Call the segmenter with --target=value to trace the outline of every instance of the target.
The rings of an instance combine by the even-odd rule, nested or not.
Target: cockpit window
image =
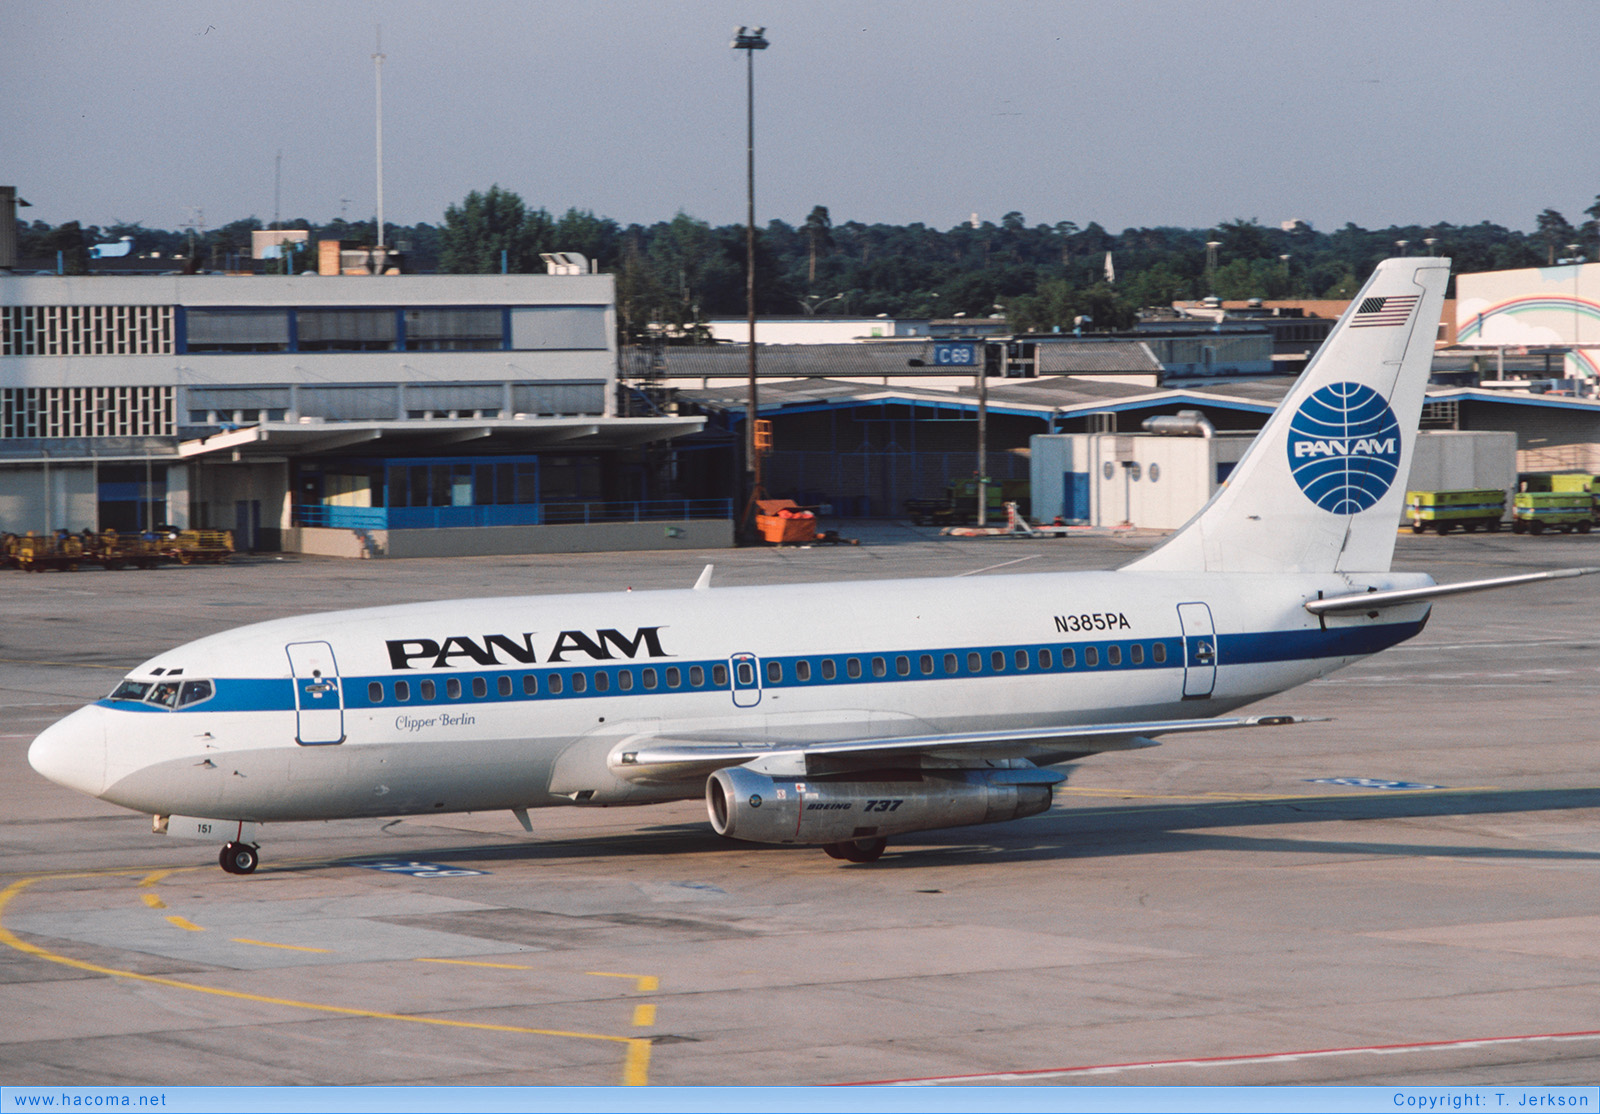
[[[149,682],[126,680],[119,684],[110,696],[110,700],[142,701],[153,685]]]
[[[181,686],[180,682],[174,681],[170,682],[164,681],[155,685],[147,698],[148,702],[162,706],[170,709],[175,707]]]
[[[179,700],[179,707],[187,707],[209,699],[214,695],[214,686],[210,680],[190,680],[183,682]]]

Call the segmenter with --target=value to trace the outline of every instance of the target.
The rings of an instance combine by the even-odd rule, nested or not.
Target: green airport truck
[[[1442,536],[1458,527],[1468,532],[1476,532],[1481,526],[1491,532],[1499,530],[1505,510],[1506,492],[1500,489],[1467,489],[1444,491],[1407,491],[1406,514],[1413,532],[1421,533],[1430,528]]]
[[[1517,493],[1513,498],[1512,529],[1515,533],[1541,534],[1547,530],[1589,533],[1595,524],[1594,496],[1586,490],[1567,491],[1526,491]]]

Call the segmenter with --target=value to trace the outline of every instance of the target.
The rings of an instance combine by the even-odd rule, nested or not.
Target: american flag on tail
[[[1418,295],[1399,296],[1369,297],[1362,300],[1350,324],[1352,328],[1405,325],[1419,299]]]

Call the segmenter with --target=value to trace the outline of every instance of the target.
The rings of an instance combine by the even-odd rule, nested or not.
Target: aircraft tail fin
[[[1258,572],[1386,571],[1390,567],[1451,261],[1440,258],[1393,258],[1380,263],[1224,485],[1192,520],[1156,549],[1125,567],[1131,570]]]

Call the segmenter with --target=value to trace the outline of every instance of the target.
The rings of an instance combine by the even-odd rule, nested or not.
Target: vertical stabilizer
[[[1396,258],[1381,262],[1227,481],[1200,512],[1164,544],[1125,568],[1158,571],[1275,572],[1385,571],[1390,567],[1451,261],[1439,258]]]

